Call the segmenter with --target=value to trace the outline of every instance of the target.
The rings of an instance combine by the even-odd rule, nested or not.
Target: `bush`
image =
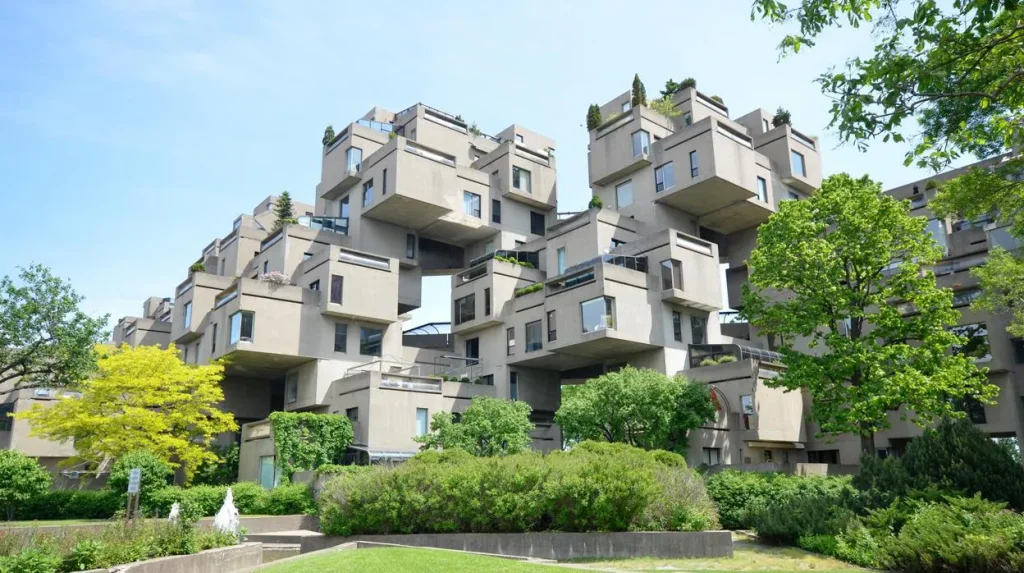
[[[52,476],[34,459],[14,450],[0,450],[0,506],[6,510],[6,520],[14,520],[16,506],[45,493],[51,484]]]
[[[270,491],[262,511],[266,514],[276,515],[315,514],[315,507],[311,488],[308,484],[294,483],[279,485]]]
[[[213,452],[220,458],[217,462],[205,462],[198,467],[192,481],[192,485],[228,485],[237,482],[240,449],[238,445],[212,447]]]
[[[770,542],[793,544],[803,536],[837,535],[843,532],[855,518],[854,513],[842,505],[837,498],[829,493],[813,492],[792,497],[785,496],[778,502],[770,502],[752,510],[749,515],[751,527],[755,530],[760,538]]]
[[[107,484],[110,489],[120,494],[126,494],[129,480],[130,469],[141,468],[140,489],[140,500],[144,501],[152,492],[167,486],[173,473],[171,466],[148,451],[141,450],[126,454],[117,459],[112,466]]]
[[[603,207],[603,202],[600,196],[593,195],[590,200],[588,204],[588,208],[597,208],[599,209]]]
[[[565,531],[614,531],[664,529],[686,530],[718,526],[716,516],[699,477],[676,456],[665,452],[651,453],[622,444],[585,442],[566,452],[557,452],[544,456],[532,452],[493,458],[478,458],[460,450],[423,452],[395,469],[373,467],[365,471],[345,473],[327,482],[320,501],[321,527],[325,533],[335,535],[403,533]]]
[[[197,262],[192,264],[189,268],[190,273],[197,273],[195,272],[205,273],[206,269],[205,265],[201,262]]]
[[[775,473],[765,473],[743,472],[735,470],[723,470],[708,477],[706,481],[709,495],[717,505],[719,517],[724,528],[729,529],[744,529],[752,527],[752,514],[773,503],[782,503],[796,498],[821,496],[829,499],[842,500],[852,499],[855,495],[849,477],[803,476],[791,476]]]
[[[144,500],[143,511],[147,516],[167,516],[174,501],[184,505],[189,505],[201,516],[213,516],[222,506],[228,487],[231,487],[235,505],[241,515],[259,515],[268,513],[269,492],[255,482],[242,482],[229,486],[198,486],[187,488],[168,486],[153,493],[148,500]]]
[[[588,107],[588,111],[586,117],[587,130],[593,130],[600,126],[602,122],[600,107],[596,104],[592,104]]]
[[[123,497],[119,492],[108,490],[49,490],[18,505],[16,511],[17,517],[22,520],[90,519],[110,519],[123,507]]]

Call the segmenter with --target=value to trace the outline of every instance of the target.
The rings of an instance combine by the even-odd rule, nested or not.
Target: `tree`
[[[167,486],[173,470],[167,463],[148,451],[138,450],[118,457],[111,468],[107,484],[112,491],[123,494],[127,493],[131,469],[140,469],[140,496],[147,499],[152,492]]]
[[[696,88],[697,83],[695,79],[690,76],[682,81],[679,85],[679,89],[681,90],[683,89]]]
[[[778,127],[782,125],[787,125],[791,124],[791,115],[789,111],[784,108],[779,107],[776,112],[772,119],[772,123],[773,127]]]
[[[239,429],[232,416],[216,407],[225,399],[220,383],[223,377],[224,366],[217,363],[199,366],[186,365],[179,359],[177,350],[172,343],[167,349],[151,346],[130,347],[124,344],[119,348],[99,347],[98,376],[80,383],[81,397],[67,397],[47,407],[36,405],[28,411],[16,413],[14,418],[30,421],[33,435],[57,441],[73,440],[77,454],[68,463],[88,462],[94,465],[107,458],[117,458],[138,450],[147,450],[174,468],[184,465],[186,482],[190,482],[197,467],[205,461],[214,461],[218,457],[209,450],[210,443],[218,434]]]
[[[952,291],[938,288],[932,270],[927,270],[942,254],[926,230],[926,219],[909,216],[907,203],[882,194],[879,185],[867,178],[855,179],[845,173],[826,178],[819,192],[806,201],[789,201],[759,229],[756,247],[750,257],[750,284],[744,287],[742,314],[765,335],[779,338],[786,371],[766,384],[773,387],[807,390],[812,398],[812,417],[826,433],[854,432],[862,437],[862,451],[874,453],[874,433],[889,426],[888,413],[905,407],[916,414],[914,421],[923,425],[942,415],[960,416],[953,402],[969,398],[990,402],[998,391],[976,367],[971,356],[948,352],[951,347],[965,345],[968,340],[950,331],[960,314],[952,308]],[[797,341],[807,342],[810,352],[797,351]]]
[[[455,422],[452,414],[447,412],[436,413],[432,418],[429,433],[415,440],[422,444],[421,449],[442,449],[447,450],[460,448],[476,456],[487,457],[515,454],[529,451],[532,441],[529,433],[535,428],[529,419],[532,408],[524,402],[477,396],[463,413],[459,422]]]
[[[661,92],[662,98],[666,98],[671,99],[671,95],[672,96],[677,93],[681,90],[682,86],[674,81],[673,79],[669,78],[665,83],[665,88]]]
[[[204,462],[197,470],[193,482],[197,485],[230,485],[238,482],[238,476],[240,449],[237,444],[229,446],[215,446],[211,449],[220,459],[215,462]]]
[[[45,494],[51,485],[52,476],[36,460],[14,450],[0,450],[0,505],[6,510],[6,518],[9,522],[14,519],[16,506],[33,498]]]
[[[322,140],[322,144],[325,146],[331,143],[335,138],[335,132],[332,125],[328,125],[325,129],[324,134]]]
[[[600,108],[597,104],[591,104],[588,109],[586,121],[588,130],[592,130],[595,129],[601,125],[602,119]]]
[[[681,376],[670,377],[650,369],[639,369],[627,366],[616,372],[608,373],[582,384],[563,387],[561,405],[555,416],[556,423],[561,427],[564,439],[570,442],[589,440],[625,443],[648,450],[660,449],[685,453],[688,432],[713,418],[716,412],[706,386],[691,383]]]
[[[104,327],[109,316],[91,318],[79,308],[83,298],[72,289],[69,283],[52,275],[49,269],[39,264],[20,269],[18,285],[7,275],[0,282],[0,385],[13,380],[13,388],[27,388],[39,386],[73,386],[94,370],[96,362],[94,345],[107,337]]]
[[[649,101],[649,107],[653,110],[668,118],[678,117],[682,112],[676,108],[670,96],[667,96],[662,98]]]
[[[647,104],[646,91],[644,86],[640,79],[638,74],[635,74],[631,90],[631,106],[634,107]]]
[[[277,231],[287,224],[296,224],[297,220],[294,215],[293,210],[293,206],[289,191],[283,191],[276,202],[275,209],[276,220],[273,227],[273,231]]]

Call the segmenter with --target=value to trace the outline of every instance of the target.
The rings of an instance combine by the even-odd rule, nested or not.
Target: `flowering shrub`
[[[272,271],[270,272],[259,275],[259,280],[274,285],[285,286],[291,284],[291,279],[286,275],[278,271]]]

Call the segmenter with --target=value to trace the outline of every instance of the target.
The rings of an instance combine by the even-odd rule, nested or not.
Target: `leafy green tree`
[[[532,442],[530,432],[535,428],[529,419],[532,408],[524,402],[479,396],[474,397],[471,404],[462,415],[457,424],[450,412],[439,412],[432,417],[430,432],[415,440],[423,445],[421,449],[451,449],[460,448],[476,456],[487,457],[521,453],[529,450]]]
[[[778,127],[782,125],[791,124],[791,115],[789,111],[784,108],[779,107],[776,112],[772,119],[772,123],[773,127]]]
[[[691,88],[696,88],[697,83],[695,79],[690,76],[682,81],[679,85],[679,90]]]
[[[79,308],[83,298],[74,291],[69,283],[53,275],[49,269],[41,265],[32,265],[27,268],[21,268],[17,282],[6,275],[0,282],[0,385],[14,380],[13,388],[29,388],[39,386],[73,386],[95,371],[97,357],[93,346],[107,337],[104,328],[109,316],[91,318]]]
[[[646,91],[644,85],[640,79],[638,74],[635,74],[631,90],[631,104],[633,107],[647,104]]]
[[[988,403],[999,392],[976,367],[971,356],[948,352],[951,346],[962,346],[968,341],[948,330],[958,319],[949,289],[938,289],[933,272],[925,269],[941,256],[941,250],[926,231],[926,219],[909,216],[907,203],[882,194],[879,185],[866,177],[859,179],[841,173],[825,179],[819,192],[807,200],[786,202],[759,230],[756,247],[750,258],[750,285],[745,286],[742,313],[766,336],[779,338],[786,371],[768,383],[772,387],[807,390],[813,399],[811,416],[826,433],[852,432],[861,436],[863,452],[874,452],[874,433],[889,426],[888,413],[905,407],[915,413],[914,421],[923,425],[940,416],[960,415],[953,402],[971,397]],[[800,352],[795,345],[806,341],[811,352]]]
[[[682,86],[673,80],[674,79],[669,78],[665,84],[665,88],[661,92],[662,98],[669,98],[681,90]]]
[[[230,485],[238,481],[239,458],[240,450],[238,444],[229,446],[215,446],[211,448],[212,452],[219,457],[218,461],[205,461],[198,467],[193,481],[193,485]]]
[[[602,122],[602,118],[600,108],[597,104],[591,104],[588,109],[586,121],[588,130],[593,130],[600,126]]]
[[[296,224],[297,220],[294,214],[292,200],[288,191],[283,191],[276,202],[275,209],[276,220],[273,227],[274,232],[278,230],[286,224]]]
[[[628,366],[618,371],[605,374],[584,384],[563,387],[561,405],[554,418],[562,430],[564,438],[571,443],[589,440],[625,443],[648,450],[659,449],[685,453],[689,431],[700,426],[716,415],[707,387],[691,383],[681,376],[670,377],[650,369],[638,369]]]
[[[674,118],[679,116],[683,113],[676,108],[670,96],[667,96],[662,98],[649,101],[649,107],[653,110],[668,118]]]
[[[131,470],[137,468],[141,470],[140,481],[140,497],[147,498],[153,492],[167,486],[173,473],[171,466],[147,450],[137,450],[118,457],[112,466],[107,484],[112,491],[122,494],[126,494]]]
[[[50,487],[52,477],[36,460],[14,450],[0,450],[0,504],[6,511],[6,520],[14,520],[16,506],[37,497],[44,495]]]
[[[332,125],[328,125],[325,129],[324,134],[322,140],[323,145],[326,146],[334,140],[335,136],[335,132]]]

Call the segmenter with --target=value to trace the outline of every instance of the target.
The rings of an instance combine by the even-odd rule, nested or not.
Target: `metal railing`
[[[586,269],[600,263],[605,264],[610,264],[645,273],[648,273],[648,261],[647,256],[634,256],[605,254],[568,268],[561,274],[566,274]]]
[[[354,122],[357,124],[382,133],[390,133],[394,131],[394,127],[393,124],[370,120],[361,119]]]
[[[473,267],[495,258],[497,256],[508,259],[513,259],[522,263],[529,263],[535,268],[539,268],[539,256],[537,252],[510,250],[498,250],[470,260],[468,267]]]
[[[334,232],[343,235],[347,235],[349,219],[340,217],[310,216],[301,216],[297,218],[299,225],[305,226],[313,229]]]

